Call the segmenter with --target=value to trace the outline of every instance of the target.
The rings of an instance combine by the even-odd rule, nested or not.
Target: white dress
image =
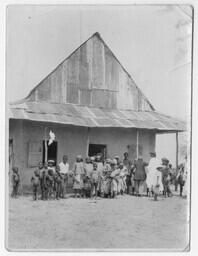
[[[147,188],[151,189],[157,185],[157,177],[159,177],[159,183],[160,187],[159,190],[163,190],[162,179],[161,171],[160,173],[157,169],[157,166],[158,168],[161,164],[160,161],[155,157],[154,157],[150,159],[149,164],[147,168],[148,169],[147,176],[146,180]]]

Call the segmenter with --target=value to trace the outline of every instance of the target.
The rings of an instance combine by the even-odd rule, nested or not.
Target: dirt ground
[[[188,227],[187,220],[188,216],[187,205],[187,200],[176,195],[171,198],[165,198],[160,197],[156,203],[152,198],[123,195],[115,199],[100,199],[96,200],[84,199],[77,199],[70,197],[58,201],[54,200],[48,201],[33,201],[31,197],[21,197],[17,199],[10,199],[9,205],[8,234],[7,248],[11,250],[33,250],[37,249],[41,250],[50,249],[56,250],[77,249],[133,249],[137,249],[188,250]]]

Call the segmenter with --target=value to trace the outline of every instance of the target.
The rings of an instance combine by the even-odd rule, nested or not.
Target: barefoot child
[[[48,193],[47,188],[47,181],[46,177],[47,179],[48,168],[48,164],[46,163],[45,162],[44,167],[40,175],[40,179],[41,195],[41,200],[47,200]]]
[[[61,197],[62,185],[62,180],[63,178],[60,172],[60,167],[58,166],[60,165],[56,166],[56,171],[54,175],[54,183],[55,197],[58,201],[60,197]]]
[[[18,167],[13,167],[12,182],[13,189],[11,195],[12,197],[16,198],[18,196],[18,192],[20,183],[20,176],[18,172]]]
[[[36,170],[35,170],[33,175],[31,179],[32,186],[33,192],[33,200],[35,200],[35,202],[38,198],[38,191],[40,183],[40,177],[38,169]]]
[[[100,178],[99,176],[99,172],[98,167],[96,162],[94,162],[93,165],[93,172],[91,174],[91,182],[92,186],[91,193],[92,198],[95,193],[95,199],[97,199],[98,194],[99,178]]]

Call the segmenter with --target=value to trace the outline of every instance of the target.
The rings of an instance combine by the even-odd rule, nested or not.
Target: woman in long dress
[[[122,196],[125,191],[126,189],[126,180],[127,170],[125,166],[124,167],[123,163],[120,163],[119,167],[120,171],[118,182],[118,194],[119,192]]]
[[[102,177],[102,194],[104,197],[108,197],[110,196],[111,188],[111,177],[110,179],[111,171],[111,165],[110,167],[111,160],[109,159],[107,159],[105,163],[104,170]]]
[[[74,165],[73,174],[74,181],[73,186],[74,191],[75,195],[75,197],[80,196],[81,192],[81,191],[83,188],[83,176],[85,172],[84,171],[84,167],[82,162],[82,158],[80,155],[76,157],[76,161]]]

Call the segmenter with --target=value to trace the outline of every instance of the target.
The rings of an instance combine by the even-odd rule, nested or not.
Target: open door
[[[47,156],[47,161],[50,160],[54,160],[56,166],[57,162],[57,141],[53,141],[53,143],[49,145],[48,146],[48,142],[47,140],[48,150]],[[45,160],[45,141],[43,141],[43,164]]]

